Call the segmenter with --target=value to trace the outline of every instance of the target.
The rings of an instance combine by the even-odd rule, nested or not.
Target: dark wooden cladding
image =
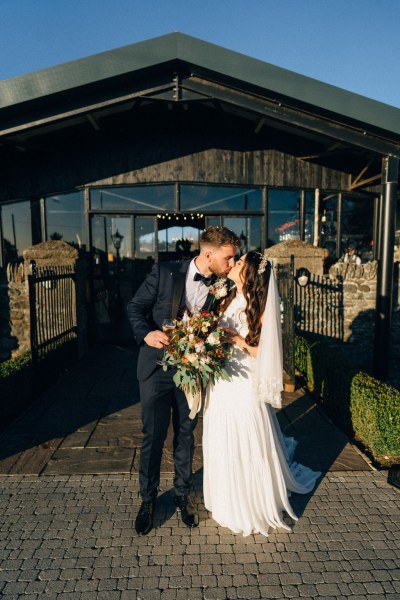
[[[81,125],[79,130],[72,132],[65,130],[31,140],[24,152],[15,150],[4,153],[3,200],[51,194],[89,185],[124,185],[175,181],[236,185],[263,185],[296,188],[318,188],[336,191],[349,191],[351,182],[349,173],[298,158],[290,153],[290,141],[280,135],[274,140],[257,136],[235,118],[224,123],[201,121],[195,124],[182,122],[176,119],[169,121],[140,123],[134,120],[127,125],[121,121],[95,132],[89,122]],[[289,148],[282,151],[284,141]]]
[[[248,152],[213,149],[208,150],[123,173],[89,182],[93,185],[117,185],[145,183],[160,181],[166,182],[175,181],[247,185],[265,185],[277,187],[316,188],[335,190],[348,190],[350,183],[350,175],[298,159],[292,156],[272,150]]]

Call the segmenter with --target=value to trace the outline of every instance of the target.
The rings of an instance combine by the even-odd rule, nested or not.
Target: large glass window
[[[182,248],[188,248],[188,252],[193,253],[199,249],[199,239],[202,229],[197,228],[189,225],[187,226],[173,225],[168,227],[158,230],[158,248],[159,252],[178,252]]]
[[[32,245],[31,224],[31,218],[30,203],[25,201],[1,206],[1,211],[3,238],[3,253],[5,266],[11,262],[15,262],[22,259],[22,254],[24,250]]]
[[[84,192],[80,191],[67,194],[63,194],[46,197],[45,201],[46,213],[46,234],[47,240],[62,240],[78,248],[84,248],[86,245],[86,239],[84,213]]]
[[[373,224],[373,211],[374,207],[372,198],[354,197],[344,196],[342,206],[342,245],[341,250],[343,254],[348,246],[352,244],[363,261],[369,260],[372,256]]]
[[[167,185],[157,185],[107,188],[100,188],[92,189],[90,193],[91,210],[105,210],[143,212],[174,211],[175,209],[175,184],[169,184]]]
[[[326,248],[329,252],[330,261],[337,257],[337,240],[336,236],[337,230],[337,216],[338,196],[335,194],[320,194],[320,219],[319,242],[319,246]]]
[[[289,240],[300,240],[300,235],[299,209],[300,203],[300,191],[290,191],[269,189],[268,194],[268,246],[281,242]]]
[[[304,233],[304,241],[308,243],[313,244],[314,240],[314,231],[315,209],[315,191],[305,191],[305,210]]]
[[[262,211],[262,190],[254,188],[248,188],[213,186],[187,185],[180,185],[180,207],[182,211],[220,212],[219,211],[227,212],[258,211]]]
[[[240,253],[243,254],[251,250],[261,251],[262,220],[262,217],[254,216],[249,217],[223,217],[223,225],[231,230],[239,236],[241,243]]]

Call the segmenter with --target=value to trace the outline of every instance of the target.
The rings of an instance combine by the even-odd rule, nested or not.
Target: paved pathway
[[[268,537],[254,535],[244,538],[216,525],[205,510],[202,501],[201,447],[197,452],[194,496],[200,512],[200,526],[191,532],[183,525],[174,510],[171,495],[170,455],[166,455],[155,521],[156,527],[147,537],[137,538],[132,524],[141,501],[138,493],[137,464],[140,430],[134,369],[135,356],[129,349],[100,347],[86,361],[65,375],[60,383],[43,395],[31,411],[0,436],[0,596],[5,599],[88,600],[249,599],[253,598],[400,599],[400,492],[386,483],[386,473],[374,471],[340,432],[329,423],[302,390],[285,395],[285,408],[280,414],[281,426],[300,440],[298,460],[325,471],[315,491],[307,496],[293,495],[292,504],[299,518],[291,534],[277,530]]]

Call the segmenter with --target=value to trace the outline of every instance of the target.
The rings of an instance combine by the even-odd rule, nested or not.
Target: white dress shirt
[[[204,304],[210,289],[205,285],[203,281],[194,281],[195,274],[200,272],[195,263],[195,259],[193,259],[190,264],[187,272],[185,288],[185,305],[192,314],[196,308],[201,309]]]

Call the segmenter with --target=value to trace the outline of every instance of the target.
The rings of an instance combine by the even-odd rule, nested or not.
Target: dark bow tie
[[[216,280],[217,276],[213,274],[209,276],[205,276],[198,272],[196,272],[194,276],[194,281],[201,281],[208,287],[212,285]]]

